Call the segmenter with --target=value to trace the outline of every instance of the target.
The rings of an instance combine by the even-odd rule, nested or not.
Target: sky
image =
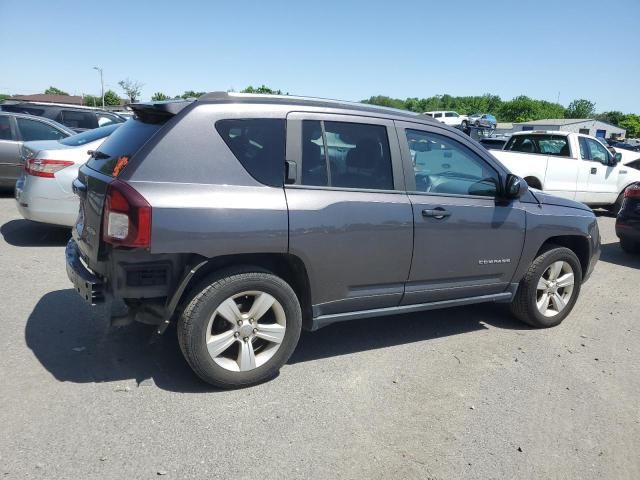
[[[359,101],[377,94],[400,98],[425,97],[439,94],[464,95],[498,94],[505,100],[521,95],[567,104],[574,99],[585,98],[595,101],[597,111],[617,110],[640,113],[640,57],[637,52],[640,23],[640,0],[620,0],[613,3],[587,0],[494,0],[483,2],[462,0],[364,1],[297,0],[293,1],[148,1],[0,0],[0,45],[4,45],[0,68],[0,93],[23,94],[43,92],[50,84],[73,94],[100,94],[99,75],[93,66],[103,67],[105,86],[123,95],[117,81],[127,78],[143,82],[142,100],[159,91],[172,96],[188,91],[238,90],[262,84],[291,94]]]

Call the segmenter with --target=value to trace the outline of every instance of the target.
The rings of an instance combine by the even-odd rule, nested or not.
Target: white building
[[[625,138],[626,130],[624,129],[602,121],[593,119],[543,119],[528,122],[514,123],[512,132],[532,130],[555,130],[587,134],[595,137],[621,139]]]

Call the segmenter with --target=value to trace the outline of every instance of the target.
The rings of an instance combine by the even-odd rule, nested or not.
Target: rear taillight
[[[51,160],[43,159],[35,159],[31,158],[26,160],[24,165],[25,171],[29,175],[47,178],[55,178],[55,173],[74,164],[74,161]]]
[[[627,198],[640,198],[640,184],[636,184],[631,186],[630,186],[625,190],[624,197]]]
[[[150,247],[151,225],[151,207],[144,197],[126,182],[116,179],[108,185],[105,202],[102,233],[103,241],[115,245],[133,247],[146,248]]]

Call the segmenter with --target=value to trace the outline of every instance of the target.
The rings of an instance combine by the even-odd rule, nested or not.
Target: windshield
[[[86,131],[79,134],[73,135],[64,139],[60,140],[60,143],[69,146],[81,146],[99,139],[106,138],[122,124],[114,124]]]

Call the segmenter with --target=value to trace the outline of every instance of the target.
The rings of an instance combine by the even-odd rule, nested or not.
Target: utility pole
[[[102,106],[103,110],[105,108],[104,95],[104,90],[103,73],[103,69],[99,67],[95,67],[94,65],[93,69],[97,70],[100,74],[101,92],[102,102]]]

